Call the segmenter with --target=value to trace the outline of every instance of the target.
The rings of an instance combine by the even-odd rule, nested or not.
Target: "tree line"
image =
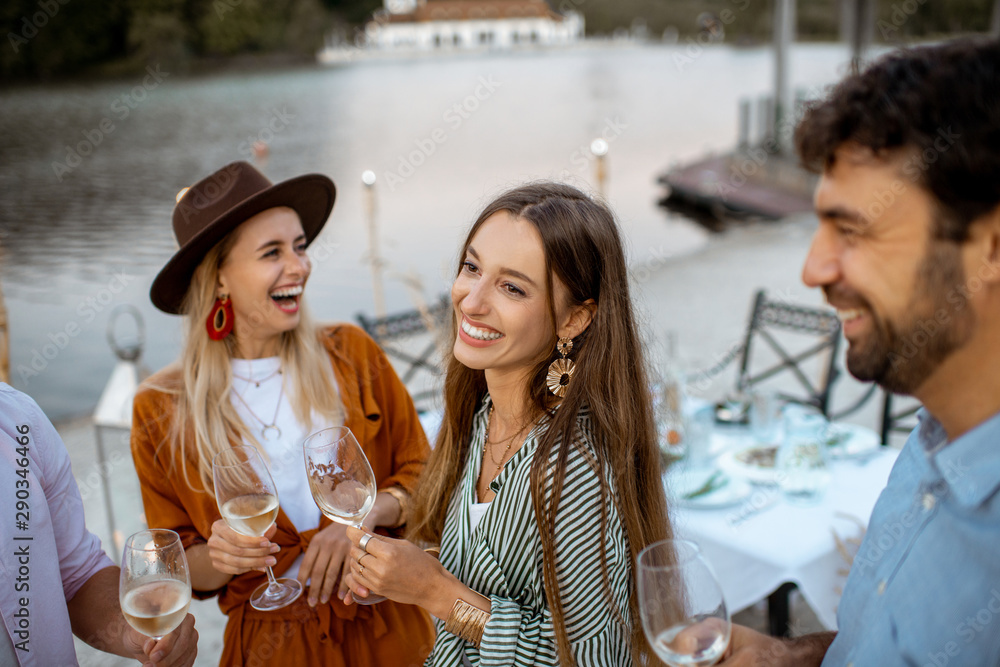
[[[84,74],[111,75],[131,73],[156,62],[182,67],[186,63],[226,63],[237,57],[254,57],[311,60],[330,29],[355,30],[383,5],[381,0],[100,0],[8,0],[0,5],[0,23],[6,30],[0,50],[0,80],[40,80]],[[772,1],[756,0],[548,0],[555,11],[577,10],[585,16],[588,34],[597,35],[638,30],[652,40],[664,35],[687,36],[702,30],[705,11],[717,15],[727,11],[734,18],[727,26],[726,42],[757,41],[769,39]],[[878,20],[894,29],[875,33],[877,40],[892,41],[988,29],[994,0],[877,0]],[[839,32],[839,0],[801,0],[798,4],[798,34],[803,39],[833,39]],[[893,21],[903,15],[906,21]]]

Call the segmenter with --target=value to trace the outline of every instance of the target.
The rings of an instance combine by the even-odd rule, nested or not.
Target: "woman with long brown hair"
[[[619,232],[610,210],[572,187],[543,181],[507,191],[484,209],[467,235],[453,287],[453,346],[447,361],[444,419],[410,516],[410,539],[440,545],[440,562],[411,543],[349,529],[353,543],[351,573],[340,590],[347,601],[372,593],[420,606],[437,618],[438,636],[427,665],[632,665],[651,656],[640,627],[631,563],[643,547],[670,535],[646,371],[629,291],[627,270]]]
[[[324,226],[334,203],[335,187],[327,177],[310,173],[274,185],[247,163],[233,163],[197,183],[179,197],[172,220],[180,248],[152,283],[151,300],[161,311],[185,315],[185,340],[179,362],[148,378],[135,397],[132,444],[148,525],[179,532],[187,554],[194,593],[199,597],[218,595],[220,607],[228,616],[220,665],[265,665],[279,661],[291,665],[410,666],[429,652],[434,631],[423,610],[389,601],[367,607],[348,607],[333,595],[350,547],[343,526],[323,517],[310,495],[300,443],[312,430],[344,424],[354,432],[372,464],[380,492],[365,522],[367,529],[399,527],[429,449],[409,395],[378,346],[357,327],[343,324],[319,328],[310,323],[302,298],[312,268],[305,250]],[[214,492],[212,465],[215,454],[238,445],[255,447],[267,462],[280,499],[275,523],[264,537],[249,537],[236,532],[221,519]],[[265,580],[264,567],[271,565],[277,574],[299,580],[303,594],[282,608],[266,611],[251,606],[251,594]]]

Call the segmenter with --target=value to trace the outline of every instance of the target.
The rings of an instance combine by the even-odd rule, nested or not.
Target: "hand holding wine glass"
[[[646,547],[637,558],[637,571],[640,614],[645,634],[656,654],[671,667],[707,667],[716,663],[726,651],[731,633],[731,622],[720,586],[710,566],[694,543],[683,540],[664,540]]]
[[[331,427],[312,434],[303,442],[303,448],[307,477],[314,500],[324,515],[336,522],[362,529],[362,523],[374,505],[377,489],[374,473],[366,456],[350,429],[346,427]],[[355,600],[360,604],[373,604],[386,598],[371,595],[366,598]]]
[[[141,530],[128,538],[123,550],[119,583],[119,599],[124,618],[136,631],[157,641],[170,633],[185,620],[191,600],[191,583],[186,555],[179,536],[173,531],[163,529]]]
[[[263,536],[275,521],[279,507],[277,491],[267,466],[256,449],[248,446],[238,446],[217,453],[213,461],[213,476],[216,499],[221,515],[228,526],[241,535],[256,537]],[[279,609],[292,603],[302,594],[302,588],[298,581],[288,578],[276,579],[270,565],[266,569],[268,582],[260,585],[252,594],[250,601],[253,608],[264,611]]]

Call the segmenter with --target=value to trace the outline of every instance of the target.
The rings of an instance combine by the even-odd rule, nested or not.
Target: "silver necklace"
[[[271,423],[267,423],[256,414],[239,392],[233,391],[253,417],[262,424],[261,437],[265,442],[274,442],[281,439],[282,433],[280,429],[276,424],[277,417],[282,402],[284,389],[284,383],[282,382],[278,400],[274,415],[272,418]]]
[[[255,384],[255,388],[260,388],[262,383],[281,373],[280,365],[276,370],[259,380],[253,379],[251,371],[251,377],[249,378],[244,377],[233,372],[232,376],[246,382]]]

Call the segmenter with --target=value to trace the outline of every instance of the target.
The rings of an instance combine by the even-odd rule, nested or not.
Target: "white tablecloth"
[[[897,450],[885,448],[863,464],[852,461],[838,461],[832,465],[832,480],[821,502],[816,507],[800,507],[787,504],[776,487],[756,486],[750,496],[739,505],[717,510],[688,509],[671,502],[671,518],[676,535],[698,543],[718,576],[730,610],[738,611],[763,599],[785,582],[794,582],[825,627],[836,630],[836,612],[848,565],[836,549],[833,530],[843,538],[858,536],[859,530],[856,521],[836,516],[839,512],[854,517],[865,526],[898,454]],[[744,429],[721,427],[712,432],[711,450],[715,454],[752,443]],[[432,442],[440,426],[441,412],[421,415],[421,420]],[[732,520],[746,517],[736,525]],[[760,507],[767,507],[758,513],[753,512]]]
[[[785,582],[794,582],[825,627],[836,630],[836,609],[846,576],[847,563],[837,550],[833,530],[842,538],[858,536],[860,530],[854,521],[836,516],[837,512],[858,518],[865,526],[898,454],[898,450],[884,449],[862,465],[851,460],[833,463],[831,483],[820,503],[812,507],[792,506],[782,499],[780,489],[758,485],[746,500],[729,508],[711,510],[683,508],[674,503],[671,515],[676,536],[697,542],[716,571],[730,610],[738,611],[764,598]],[[751,513],[757,507],[767,507],[758,513]]]

